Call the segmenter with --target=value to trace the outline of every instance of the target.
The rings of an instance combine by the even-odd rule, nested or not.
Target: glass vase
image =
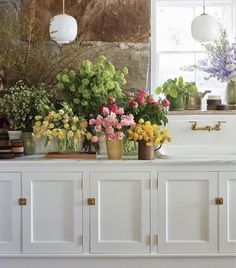
[[[35,153],[35,147],[34,134],[31,132],[22,132],[22,139],[24,150],[24,154],[27,155],[31,155]]]
[[[58,140],[59,152],[63,153],[76,152],[78,147],[78,140],[76,139],[70,138],[72,139],[66,138],[64,139]]]
[[[227,104],[233,105],[236,104],[236,79],[233,79],[231,80],[227,83],[226,92],[225,100]]]

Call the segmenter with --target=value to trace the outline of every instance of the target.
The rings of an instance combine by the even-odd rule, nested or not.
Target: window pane
[[[194,16],[194,8],[188,7],[159,7],[157,13],[157,19],[156,23],[157,31],[157,49],[160,51],[175,51],[192,50],[195,43],[191,36],[191,30],[190,28],[191,22]]]
[[[184,71],[183,68],[184,66],[193,65],[194,65],[195,59],[194,53],[161,53],[159,56],[159,80],[160,84],[164,83],[167,79],[172,78],[178,77],[179,76],[183,76],[186,81],[195,81],[195,76],[194,71]]]

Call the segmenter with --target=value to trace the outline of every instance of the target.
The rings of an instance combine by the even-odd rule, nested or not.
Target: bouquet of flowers
[[[34,124],[34,117],[42,110],[45,105],[49,105],[52,100],[52,95],[45,89],[41,86],[37,87],[29,87],[21,81],[18,81],[15,85],[9,89],[9,92],[0,98],[0,115],[6,117],[10,122],[12,128],[16,130],[20,130],[24,132],[32,132],[32,128]]]
[[[106,140],[113,140],[117,139],[122,141],[125,136],[125,133],[128,127],[129,127],[135,124],[134,118],[133,114],[125,114],[124,109],[116,104],[116,100],[113,98],[109,98],[109,103],[108,107],[104,106],[100,107],[100,112],[98,116],[89,120],[89,124],[94,127],[95,131],[95,135],[92,137],[92,141],[94,142]]]
[[[144,89],[140,89],[135,95],[135,93],[127,92],[126,96],[127,97],[120,100],[122,104],[122,105],[128,113],[132,113],[134,115],[134,119],[137,124],[141,118],[145,121],[149,121],[153,124],[161,125],[165,125],[168,121],[167,116],[168,106],[169,108],[170,103],[167,99],[163,99],[163,101],[160,97],[157,101],[154,96],[150,95],[148,91]]]
[[[209,75],[208,79],[212,77],[214,77],[223,82],[227,82],[236,77],[236,47],[229,43],[227,39],[226,31],[222,29],[220,38],[212,43],[204,45],[206,52],[208,56],[208,59],[206,59],[199,61],[199,63],[196,67],[200,70],[205,72],[209,74]]]
[[[171,137],[169,137],[169,134],[168,129],[161,127],[156,124],[151,124],[151,122],[149,121],[145,121],[141,118],[138,122],[138,124],[131,126],[128,131],[128,138],[129,140],[138,141],[144,140],[145,141],[147,146],[158,145],[160,145],[166,142],[166,141],[170,142],[171,141]]]
[[[60,144],[60,151],[75,151],[77,146],[77,142],[82,138],[82,135],[85,135],[87,126],[87,121],[81,118],[74,114],[71,107],[67,103],[63,103],[62,108],[58,110],[54,109],[50,110],[46,116],[44,117],[40,115],[35,116],[35,124],[33,128],[35,135],[35,139],[39,139],[42,137],[46,137],[46,146],[52,139],[56,138],[60,141],[59,146]]]

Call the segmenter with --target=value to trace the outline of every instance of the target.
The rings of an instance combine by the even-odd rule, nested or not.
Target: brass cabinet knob
[[[94,198],[88,198],[87,202],[88,200],[88,205],[91,206],[95,206],[96,204],[96,199]]]
[[[20,206],[26,206],[27,204],[27,199],[25,198],[19,198],[18,203]]]
[[[224,202],[223,197],[218,197],[216,198],[215,199],[215,204],[218,205],[223,205]]]

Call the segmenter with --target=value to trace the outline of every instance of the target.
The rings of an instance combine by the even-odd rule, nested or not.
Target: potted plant
[[[22,136],[25,152],[26,154],[30,154],[34,153],[33,130],[34,121],[34,117],[42,110],[45,105],[49,105],[51,102],[51,94],[41,86],[37,87],[31,88],[26,85],[21,81],[19,81],[13,87],[9,89],[7,94],[0,98],[0,116],[6,116],[10,122],[11,126],[14,130],[22,131]]]
[[[156,94],[164,94],[166,97],[170,102],[170,110],[174,110],[176,111],[183,110],[185,106],[186,100],[187,95],[196,94],[197,92],[197,88],[195,84],[191,82],[185,82],[183,78],[184,77],[180,77],[172,79],[168,79],[163,85],[157,88],[156,89]]]

